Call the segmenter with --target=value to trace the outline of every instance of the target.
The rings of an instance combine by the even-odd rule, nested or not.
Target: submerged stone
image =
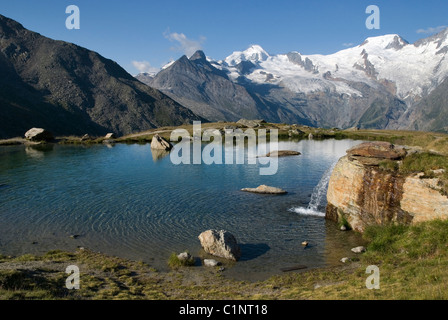
[[[263,185],[258,186],[260,187],[254,188],[244,188],[240,190],[242,191],[255,193],[266,194],[285,194],[288,192],[280,188]]]

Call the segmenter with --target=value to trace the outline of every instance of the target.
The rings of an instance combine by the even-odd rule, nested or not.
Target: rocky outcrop
[[[155,134],[152,139],[151,144],[151,149],[161,150],[170,151],[173,147],[173,145],[168,141],[162,137],[157,134]]]
[[[198,237],[203,248],[206,253],[220,257],[231,260],[238,261],[241,256],[241,251],[236,239],[230,232],[223,230],[208,230],[201,233]]]
[[[237,123],[247,127],[249,128],[253,128],[260,127],[267,122],[264,120],[256,120],[240,119]]]
[[[427,179],[422,179],[423,173],[420,173],[406,178],[403,184],[403,194],[400,203],[403,210],[408,212],[415,213],[413,219],[413,223],[424,221],[440,218],[440,219],[444,219],[448,218],[448,198],[440,193],[439,179],[435,178]]]
[[[357,148],[349,149],[350,154],[343,157],[339,160],[332,173],[328,186],[327,199],[326,218],[339,222],[346,221],[352,229],[363,232],[367,226],[373,224],[382,225],[393,223],[411,224],[439,218],[443,219],[448,218],[448,198],[441,193],[437,178],[427,179],[421,179],[423,173],[411,175],[404,175],[396,171],[390,171],[381,169],[378,164],[385,159],[404,155],[400,148],[388,146],[383,143],[370,143],[360,152],[352,152]],[[357,155],[360,154],[366,155],[365,157]]]
[[[53,134],[48,131],[42,128],[32,128],[25,133],[25,138],[31,141],[50,141],[54,139]]]
[[[268,186],[266,185],[261,185],[256,188],[244,188],[240,190],[242,191],[255,193],[268,194],[284,194],[288,193],[284,190],[280,188]]]

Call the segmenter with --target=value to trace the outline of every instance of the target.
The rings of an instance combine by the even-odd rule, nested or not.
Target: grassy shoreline
[[[202,267],[179,267],[169,272],[159,272],[150,266],[142,262],[128,260],[82,249],[75,252],[51,251],[44,255],[27,255],[16,257],[0,256],[0,299],[98,299],[205,300],[238,299],[251,300],[280,300],[375,299],[385,300],[406,299],[448,299],[448,275],[445,271],[448,265],[448,221],[435,220],[410,226],[388,226],[368,228],[363,237],[369,242],[366,253],[359,255],[359,259],[337,266],[283,274],[275,276],[263,281],[252,282],[232,280],[224,277],[218,268]],[[80,290],[66,290],[65,283],[67,276],[64,269],[69,265],[77,265],[80,270]],[[365,269],[370,265],[377,265],[380,271],[380,289],[367,290],[365,282],[368,276]]]
[[[353,129],[341,130],[336,128],[328,129],[297,125],[293,125],[270,123],[264,123],[260,129],[277,129],[279,140],[298,139],[306,139],[311,133],[314,139],[348,139],[359,140],[388,141],[395,144],[411,146],[432,152],[448,155],[448,134],[431,132],[415,131],[402,131],[388,130],[366,129]],[[171,132],[176,129],[186,129],[192,136],[193,125],[182,125],[184,126],[161,127],[138,133],[126,135],[115,139],[105,139],[105,137],[92,137],[86,140],[82,140],[81,137],[69,136],[56,137],[54,143],[65,144],[82,144],[86,145],[103,143],[107,140],[117,143],[150,143],[155,133],[169,140]],[[31,142],[21,137],[7,139],[0,139],[0,146],[17,145],[23,144],[32,145],[40,144]],[[235,127],[241,126],[234,122],[215,122],[201,124],[202,129],[221,129],[226,126]],[[258,128],[254,128],[255,132],[258,133]],[[240,128],[244,131],[248,128]]]

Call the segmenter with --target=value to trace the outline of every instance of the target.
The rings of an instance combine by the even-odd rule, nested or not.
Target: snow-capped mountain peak
[[[438,112],[445,107],[447,111],[441,117],[448,113],[446,106],[446,89],[448,85],[448,28],[439,33],[411,44],[396,34],[370,37],[358,45],[330,54],[303,54],[298,51],[291,51],[285,54],[268,54],[260,45],[253,45],[243,51],[236,51],[223,60],[215,61],[207,57],[208,64],[205,69],[204,53],[198,53],[190,58],[198,68],[191,74],[191,68],[172,68],[167,65],[149,84],[174,96],[203,117],[231,121],[241,117],[264,118],[274,121],[309,123],[322,126],[350,127],[356,125],[372,128],[431,128],[447,131],[446,123],[439,122],[435,124],[428,123],[427,112]]]
[[[372,49],[374,48],[379,50],[392,49],[398,50],[409,44],[408,42],[398,35],[396,34],[389,34],[387,35],[380,36],[374,37],[370,37],[365,40],[360,46],[361,47],[367,47]]]
[[[229,66],[234,66],[242,62],[243,61],[257,62],[264,61],[269,57],[269,55],[261,46],[257,45],[251,45],[249,48],[244,51],[237,51],[233,53],[225,59],[225,63]]]

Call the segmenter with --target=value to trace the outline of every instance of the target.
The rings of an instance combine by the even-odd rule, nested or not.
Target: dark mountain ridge
[[[167,125],[179,125],[203,119],[157,90],[142,83],[129,74],[115,62],[102,56],[97,53],[70,43],[49,39],[26,29],[18,22],[0,15],[0,137],[4,138],[23,135],[25,131],[32,127],[43,127],[57,135],[83,134],[102,135],[108,132],[113,132],[120,135],[127,134]]]

